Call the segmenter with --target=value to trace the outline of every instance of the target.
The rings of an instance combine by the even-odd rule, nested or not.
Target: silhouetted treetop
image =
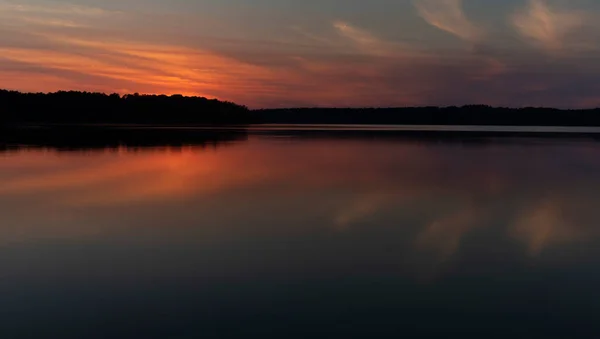
[[[249,123],[251,119],[251,112],[245,107],[233,103],[199,97],[185,97],[181,95],[142,95],[138,94],[126,95],[68,91],[61,91],[54,93],[23,93],[15,91],[0,90],[0,122],[5,124],[20,123],[116,123],[149,124],[214,124]]]

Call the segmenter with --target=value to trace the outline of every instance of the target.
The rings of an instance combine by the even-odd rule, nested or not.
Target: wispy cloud
[[[3,12],[34,13],[40,14],[61,15],[73,15],[80,16],[95,17],[120,13],[115,11],[111,11],[97,7],[85,6],[71,4],[57,3],[54,2],[46,5],[32,4],[24,3],[21,1],[17,2],[15,1],[8,1],[4,0],[0,2],[0,10]]]
[[[214,97],[223,97],[223,83],[227,83],[230,95],[247,90],[253,80],[257,77],[268,76],[269,70],[256,66],[248,65],[208,51],[172,45],[143,43],[130,40],[107,39],[102,41],[78,39],[73,37],[54,34],[39,34],[50,44],[61,48],[43,50],[15,47],[0,47],[1,58],[14,64],[5,70],[0,64],[0,71],[15,73],[15,63],[25,65],[20,69],[28,74],[20,74],[21,78],[30,79],[27,90],[43,90],[37,86],[46,86],[45,90],[55,90],[62,89],[53,87],[53,82],[40,83],[33,80],[37,74],[52,75],[62,79],[56,86],[64,86],[66,79],[71,81],[71,88],[81,88],[78,80],[83,74],[89,78],[94,77],[93,85],[97,88],[111,88],[115,91],[137,91],[145,93],[157,93],[199,95]],[[268,78],[261,78],[262,83]]]
[[[583,12],[556,8],[552,7],[544,0],[529,0],[526,6],[517,12],[511,17],[511,21],[516,30],[525,38],[537,44],[546,50],[557,51],[564,48],[571,34],[583,26],[587,15]]]
[[[526,105],[582,106],[586,102],[597,102],[597,70],[591,63],[559,62],[551,66],[536,62],[537,52],[520,50],[518,54],[497,49],[492,31],[484,32],[467,17],[460,0],[413,0],[422,18],[434,27],[466,41],[470,49],[444,49],[404,35],[403,30],[393,35],[381,25],[368,26],[360,21],[345,21],[330,17],[307,23],[301,21],[281,24],[281,34],[276,36],[240,34],[210,28],[213,23],[200,19],[204,26],[192,22],[190,13],[143,12],[116,11],[80,5],[68,5],[59,1],[0,0],[0,86],[29,91],[50,91],[62,89],[201,95],[234,101],[254,107],[311,106],[364,106],[457,105],[472,103],[519,106]],[[540,0],[532,0],[520,15],[541,13],[553,20],[555,28],[538,32],[529,26],[525,17],[514,15],[524,32],[532,32],[527,39],[546,46],[559,46],[574,35],[560,32],[576,31],[579,41],[586,41],[574,25],[575,12],[556,11]],[[534,92],[526,90],[539,83],[545,87]],[[574,59],[583,53],[573,53]]]
[[[360,50],[370,54],[383,55],[387,55],[391,53],[390,44],[378,38],[365,30],[361,29],[343,21],[333,21],[333,26],[339,34],[353,42]]]
[[[291,30],[303,37],[313,42],[315,42],[326,45],[330,45],[334,43],[331,39],[309,31],[300,26],[293,26],[292,25]]]
[[[30,33],[50,29],[76,30],[82,28],[92,28],[100,22],[104,22],[108,24],[108,21],[122,17],[123,13],[104,9],[98,7],[94,7],[53,2],[49,2],[42,5],[33,3],[22,2],[18,3],[12,1],[0,0],[0,21],[5,26],[18,27],[23,29]]]
[[[439,29],[454,35],[464,40],[471,42],[478,42],[484,34],[481,28],[479,28],[470,21],[465,14],[463,8],[462,0],[414,0],[413,2],[420,16],[429,24]]]
[[[27,24],[33,25],[46,26],[56,27],[73,28],[80,28],[89,27],[88,25],[70,20],[57,19],[53,18],[29,17],[23,17],[19,19]]]

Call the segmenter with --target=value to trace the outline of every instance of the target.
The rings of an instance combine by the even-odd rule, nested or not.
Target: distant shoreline
[[[0,126],[29,126],[33,125],[48,126],[111,126],[115,125],[126,126],[223,126],[272,125],[316,125],[427,126],[507,126],[552,127],[600,127],[600,109],[565,110],[533,107],[519,108],[494,107],[483,105],[470,105],[459,107],[336,108],[247,109],[247,107],[230,102],[200,97],[131,94],[127,95],[82,92],[28,93],[0,90]]]
[[[494,107],[482,105],[471,105],[459,107],[416,107],[394,108],[334,108],[278,109],[256,110],[251,112],[262,123],[267,124],[356,125],[393,125],[416,126],[519,126],[578,127],[600,127],[600,109],[563,110],[550,108],[512,108]]]

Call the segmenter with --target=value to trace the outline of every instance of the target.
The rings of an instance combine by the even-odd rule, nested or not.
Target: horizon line
[[[113,95],[117,95],[121,98],[138,95],[141,96],[156,96],[174,98],[172,97],[205,99],[234,104],[245,107],[250,111],[273,110],[314,110],[318,109],[339,110],[367,110],[390,109],[421,109],[432,108],[441,109],[464,108],[475,107],[497,109],[522,110],[527,109],[539,109],[565,111],[584,111],[599,110],[600,107],[578,108],[560,108],[548,106],[495,106],[483,103],[455,105],[433,105],[411,106],[321,106],[317,105],[313,106],[299,106],[271,107],[251,108],[244,104],[229,100],[220,99],[216,97],[211,98],[204,96],[193,95],[156,93],[142,93],[136,92],[132,93],[104,92],[100,91],[70,90],[60,90],[43,92],[25,91],[0,88],[0,92],[15,92],[21,94],[27,94],[48,95],[62,93],[73,93],[96,94],[109,96]]]

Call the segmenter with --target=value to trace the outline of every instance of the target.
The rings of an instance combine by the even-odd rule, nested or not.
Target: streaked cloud
[[[572,34],[584,25],[587,18],[585,12],[565,9],[560,9],[549,5],[546,0],[529,0],[526,6],[517,12],[512,16],[511,21],[514,27],[520,35],[536,44],[540,47],[552,51],[558,51],[566,47],[572,38]]]
[[[0,2],[0,11],[5,13],[9,12],[25,14],[35,13],[38,14],[61,15],[70,15],[79,16],[96,17],[119,13],[116,11],[111,11],[98,7],[77,5],[73,4],[56,2],[48,2],[45,4],[33,3],[29,3],[21,1],[8,1],[4,0]]]
[[[369,20],[335,10],[310,18],[288,12],[286,20],[267,22],[215,20],[219,17],[208,8],[200,12],[192,8],[184,12],[179,7],[169,11],[153,2],[140,13],[131,10],[138,0],[102,3],[91,0],[84,4],[72,4],[62,1],[28,0],[18,1],[0,0],[0,87],[29,91],[49,91],[68,89],[111,92],[128,92],[202,95],[234,101],[253,107],[314,106],[370,106],[457,105],[476,103],[512,106],[534,105],[576,107],[595,105],[599,87],[594,80],[600,72],[591,61],[579,60],[585,57],[593,61],[595,44],[592,30],[581,30],[573,26],[573,11],[558,11],[539,0],[519,13],[527,14],[530,8],[566,25],[540,33],[528,26],[522,28],[533,33],[527,39],[541,46],[559,46],[569,39],[568,46],[578,46],[567,63],[553,60],[548,65],[537,62],[538,54],[516,46],[499,45],[498,27],[483,30],[474,22],[485,22],[477,15],[467,15],[460,0],[416,0],[397,5],[394,10],[404,8],[401,21]],[[456,48],[454,39],[440,41],[433,30],[411,30],[412,20],[421,20],[419,16],[432,26],[466,41],[470,48]],[[274,14],[270,11],[259,16],[266,18]],[[225,11],[241,12],[227,7]]]
[[[369,54],[382,55],[387,55],[391,53],[389,43],[385,42],[366,31],[343,21],[334,21],[333,26],[339,34],[353,42],[357,48]]]
[[[163,92],[172,94],[176,93],[215,96],[220,87],[220,82],[225,81],[243,87],[243,82],[254,77],[251,73],[261,71],[258,67],[247,65],[204,51],[175,46],[144,44],[126,41],[87,41],[58,36],[46,36],[50,40],[78,51],[76,54],[63,51],[43,50],[39,51],[23,48],[0,48],[3,59],[30,65],[42,65],[48,72],[69,77],[65,72],[74,72],[96,77],[95,82],[96,86],[121,84],[113,88],[117,91],[131,90],[143,92]],[[240,77],[236,82],[235,77]]]
[[[419,15],[429,24],[441,30],[456,36],[466,41],[473,42],[479,41],[484,35],[483,30],[471,22],[464,13],[462,0],[414,0],[413,2],[418,11]]]
[[[48,26],[62,27],[69,28],[79,28],[88,27],[88,25],[74,21],[70,20],[58,19],[49,18],[31,17],[23,17],[19,19],[21,19],[24,23],[33,25]]]
[[[303,37],[313,42],[316,42],[325,45],[329,45],[334,44],[334,41],[331,39],[309,31],[300,26],[293,26],[292,25],[291,30]]]

